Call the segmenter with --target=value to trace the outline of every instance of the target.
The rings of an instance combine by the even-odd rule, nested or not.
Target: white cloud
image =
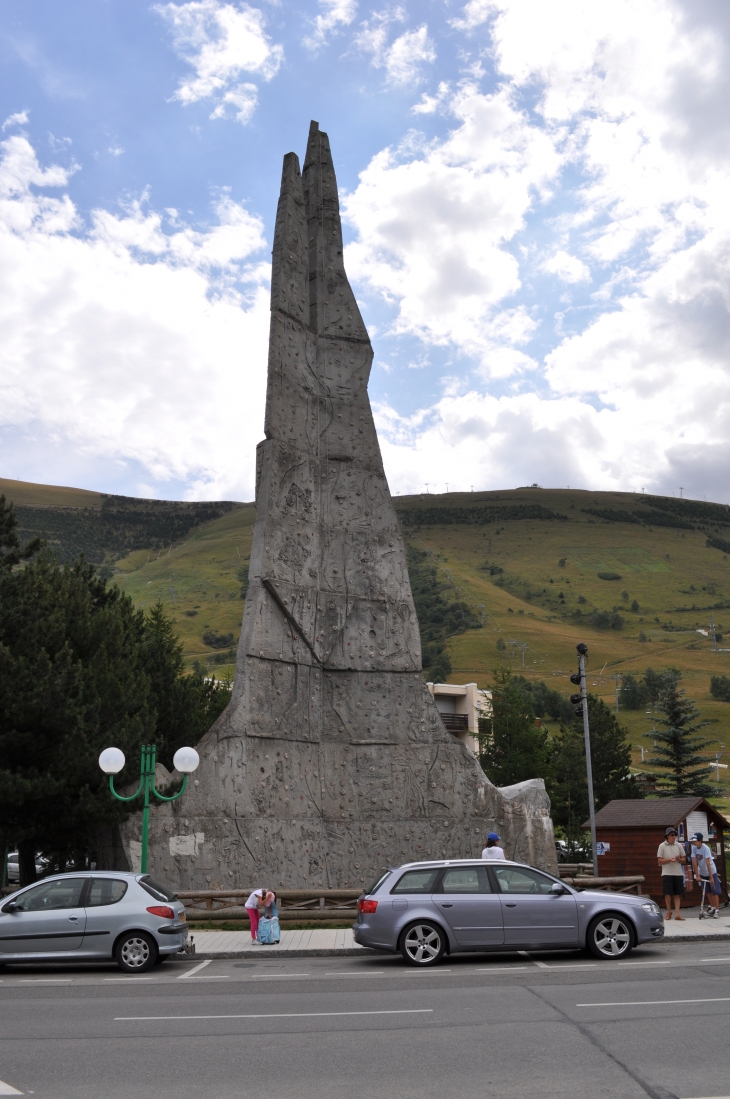
[[[416,114],[431,114],[435,113],[448,103],[451,97],[451,90],[449,82],[441,82],[438,87],[437,93],[432,96],[424,92],[421,97],[418,103],[411,108],[412,112]]]
[[[158,5],[155,9],[167,22],[171,29],[175,50],[194,68],[194,76],[181,82],[173,97],[186,105],[205,99],[212,99],[215,105],[210,117],[214,119],[232,117],[245,124],[256,108],[257,92],[254,84],[239,81],[241,74],[248,73],[269,80],[278,72],[283,59],[283,48],[271,42],[265,31],[265,18],[262,11],[245,4],[222,3],[218,0],[192,0],[188,3]]]
[[[484,95],[468,85],[456,94],[449,105],[459,124],[443,143],[426,146],[414,157],[409,143],[399,150],[388,149],[377,155],[360,177],[358,188],[343,201],[346,217],[357,233],[357,240],[348,247],[348,271],[399,308],[393,331],[417,335],[427,342],[453,346],[487,363],[498,338],[522,342],[526,325],[505,324],[501,302],[520,289],[519,263],[504,246],[522,228],[535,191],[553,177],[561,161],[550,138],[514,109],[507,94]]]
[[[590,280],[590,269],[577,257],[559,248],[552,256],[545,260],[542,266],[546,272],[554,274],[563,281],[570,283],[576,283]]]
[[[188,482],[190,497],[251,499],[254,485],[248,449],[240,465],[231,458],[241,453],[241,439],[256,440],[260,435],[264,399],[269,316],[266,284],[268,270],[259,255],[264,243],[261,222],[223,192],[215,203],[215,223],[205,231],[174,224],[169,232],[162,215],[139,201],[118,215],[96,209],[90,227],[84,224],[69,197],[39,194],[35,188],[64,188],[70,172],[58,167],[43,168],[25,137],[13,137],[0,144],[0,344],[3,348],[3,369],[0,384],[0,423],[37,436],[39,449],[55,440],[72,465],[77,454],[141,465],[161,496],[169,478]]]
[[[374,13],[368,21],[364,22],[354,44],[362,51],[371,55],[371,65],[385,70],[387,83],[395,87],[419,82],[422,75],[422,65],[436,61],[436,51],[425,24],[415,30],[404,32],[388,45],[389,27],[392,23],[405,22],[405,11],[399,7],[389,11]]]
[[[23,111],[12,114],[6,119],[2,125],[2,132],[13,126],[21,126],[26,124],[29,119],[29,112],[25,110]]]
[[[436,405],[411,419],[381,410],[385,457],[393,483],[401,490],[421,488],[426,475],[455,483],[461,468],[478,484],[541,483],[670,491],[681,483],[690,494],[730,498],[724,476],[730,435],[730,97],[730,22],[723,8],[680,0],[618,0],[607,6],[580,0],[471,0],[453,25],[468,33],[469,49],[480,34],[497,68],[498,85],[490,96],[470,86],[423,96],[414,113],[451,112],[455,125],[444,139],[420,142],[413,137],[373,158],[345,205],[357,238],[348,253],[348,269],[396,312],[391,331],[462,351],[462,376]],[[538,361],[530,342],[544,308],[544,277],[531,287],[537,271],[572,285],[554,334],[540,330],[544,359]],[[480,377],[508,379],[508,397],[468,391]],[[543,200],[551,202],[549,221],[539,207]]]
[[[341,28],[349,25],[354,21],[357,11],[357,5],[356,0],[319,0],[320,12],[313,21],[313,32],[304,38],[303,43],[307,49],[316,51],[327,43],[332,34]]]

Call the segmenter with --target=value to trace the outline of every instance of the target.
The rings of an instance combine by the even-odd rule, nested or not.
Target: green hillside
[[[569,695],[568,675],[575,669],[575,644],[583,639],[589,646],[590,690],[614,704],[617,674],[640,676],[649,666],[657,671],[672,665],[682,670],[684,685],[711,723],[706,734],[724,753],[730,719],[730,703],[716,702],[709,694],[710,675],[730,674],[730,509],[723,505],[631,494],[531,488],[500,492],[398,497],[396,501],[406,539],[418,560],[434,567],[446,598],[469,608],[455,628],[468,627],[444,642],[453,668],[448,680],[488,685],[492,669],[504,659],[518,672]],[[74,510],[73,544],[90,548],[140,607],[162,600],[175,620],[189,662],[200,661],[218,673],[233,672],[232,656],[239,633],[255,512],[253,505],[216,504],[192,505],[144,501],[0,480],[0,491],[32,513],[35,526],[23,518],[24,533],[50,531],[63,546],[60,518]],[[642,710],[621,712],[634,744],[650,747],[651,718]],[[717,651],[699,629],[709,630],[712,615],[720,639]]]

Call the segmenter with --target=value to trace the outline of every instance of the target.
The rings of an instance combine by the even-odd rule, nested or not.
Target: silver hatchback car
[[[94,872],[68,872],[50,877],[11,894],[0,906],[0,963],[114,959],[124,972],[141,973],[184,948],[188,935],[184,906],[169,889],[146,875],[124,872]]]
[[[579,891],[533,867],[509,861],[451,860],[407,864],[387,872],[358,901],[358,918],[352,929],[357,944],[393,953],[400,952],[408,964],[423,967],[436,965],[446,953],[473,951],[561,950],[587,948],[599,959],[625,958],[636,944],[660,941],[665,933],[660,907],[649,898],[601,891]]]

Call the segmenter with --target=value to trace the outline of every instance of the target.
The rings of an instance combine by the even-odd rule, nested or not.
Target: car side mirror
[[[551,893],[554,895],[563,895],[566,891],[565,887],[559,882],[554,882],[551,887]]]
[[[20,906],[14,901],[10,901],[5,905],[3,906],[2,911],[8,913],[12,913],[18,911]]]

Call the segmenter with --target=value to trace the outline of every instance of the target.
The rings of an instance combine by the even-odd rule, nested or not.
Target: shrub
[[[631,604],[631,611],[634,613],[638,613],[640,609],[640,605],[636,599],[635,598]]]
[[[730,702],[730,677],[723,675],[710,676],[710,692],[713,698],[717,700]]]
[[[594,609],[590,617],[590,625],[597,629],[614,629],[619,630],[623,628],[624,622],[623,618],[616,612],[601,611]]]
[[[598,577],[604,580],[611,581],[619,580],[623,577],[619,574],[614,572],[598,572]]]
[[[203,633],[202,637],[203,643],[213,648],[220,649],[232,647],[234,641],[234,637],[233,633],[219,634],[212,630],[208,630]]]

